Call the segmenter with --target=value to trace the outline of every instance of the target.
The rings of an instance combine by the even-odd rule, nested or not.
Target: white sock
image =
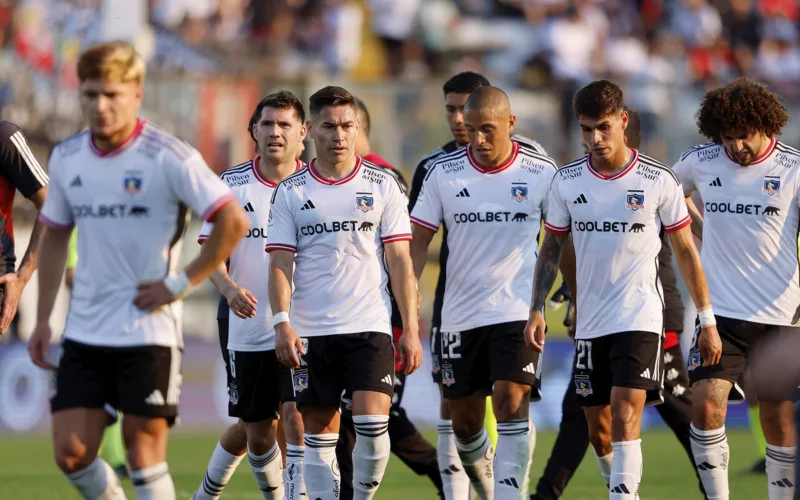
[[[456,441],[452,426],[452,420],[440,420],[438,426],[437,455],[444,492],[446,500],[459,500],[468,498],[470,486],[470,481],[463,468],[456,446]]]
[[[162,462],[153,466],[136,471],[132,471],[130,475],[133,484],[135,488],[137,500],[175,500],[176,496],[174,485],[166,462]]]
[[[794,483],[795,477],[795,469],[796,447],[780,447],[767,444],[766,455],[766,468],[768,483],[768,496],[769,500],[792,500],[794,497],[795,487]]]
[[[456,437],[456,444],[461,461],[465,471],[470,479],[471,484],[480,498],[489,499],[493,498],[494,493],[493,470],[493,463],[494,453],[487,433],[485,429],[481,429],[479,433],[473,436],[466,438]]]
[[[97,457],[89,466],[81,470],[65,475],[68,480],[81,494],[84,498],[92,500],[112,500],[125,499],[126,497],[119,480],[112,468],[102,458]]]
[[[593,446],[591,448],[595,454],[599,467],[602,476],[607,487],[609,487],[613,460],[614,456],[614,452],[613,451],[606,455],[601,457],[602,456],[597,455],[597,451],[596,451]]]
[[[513,420],[497,423],[498,438],[496,456],[494,463],[495,493],[493,497],[497,500],[519,500],[523,478],[529,458],[529,420]]]
[[[698,429],[691,423],[690,428],[691,446],[696,467],[698,471],[709,500],[728,500],[729,496],[728,475],[729,457],[729,450],[724,426],[719,429],[703,431]]]
[[[285,496],[286,500],[298,500],[302,497],[307,499],[303,472],[304,464],[303,465],[305,447],[289,444],[287,444],[286,468],[284,472],[284,476]]]
[[[276,441],[270,450],[263,455],[255,455],[248,449],[248,459],[257,484],[265,500],[274,500],[283,499],[284,495],[281,452]]]
[[[308,499],[333,500],[339,499],[340,494],[340,473],[338,463],[336,459],[336,446],[338,439],[338,434],[331,433],[327,434],[304,434],[305,450],[304,461],[304,475]]]
[[[520,500],[529,500],[529,494],[530,472],[532,466],[533,458],[536,442],[536,429],[532,419],[529,419],[530,432],[529,433],[529,457],[521,489]]]
[[[356,433],[356,442],[353,452],[353,474],[354,500],[371,500],[374,496],[384,475],[391,452],[391,444],[388,432],[389,415],[353,415],[354,429]]]
[[[638,499],[638,491],[642,475],[642,465],[643,463],[641,445],[641,439],[631,441],[617,442],[611,443],[615,453],[612,462],[610,481],[610,500],[631,500]]]
[[[243,457],[234,455],[226,451],[222,446],[218,441],[208,464],[206,474],[200,487],[192,498],[195,500],[217,500],[221,495],[224,489]]]

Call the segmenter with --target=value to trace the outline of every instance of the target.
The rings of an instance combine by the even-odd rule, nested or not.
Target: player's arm
[[[415,172],[410,197],[412,210],[410,218],[412,238],[410,248],[414,274],[418,281],[421,276],[427,260],[429,247],[434,235],[438,230],[443,217],[443,208],[436,178],[436,163],[428,170],[424,169],[422,163]],[[422,193],[424,183],[424,195]]]
[[[530,315],[525,331],[526,344],[530,347],[539,352],[543,351],[546,324],[543,313],[546,300],[557,278],[563,249],[568,237],[568,233],[559,234],[547,232],[544,239],[536,264],[533,285]]]
[[[401,315],[404,328],[403,337],[409,336],[406,341],[416,339],[417,345],[419,342],[418,296],[416,280],[408,241],[401,240],[384,244],[384,254],[390,278],[393,293]],[[398,343],[398,351],[400,355],[399,363],[405,366],[405,374],[409,375],[418,369],[422,361],[421,350],[417,352],[400,352],[401,339]]]
[[[412,232],[412,239],[410,245],[410,256],[412,263],[413,273],[417,281],[421,276],[428,258],[428,249],[435,233],[433,230],[413,223],[411,230]]]
[[[702,215],[692,199],[692,193],[684,198],[685,199],[689,215],[692,218],[691,229],[692,234],[697,238],[702,241],[704,220]]]
[[[210,279],[217,289],[226,299],[231,310],[239,317],[245,319],[255,317],[258,302],[254,295],[248,290],[238,285],[229,274],[224,262],[220,262],[215,271],[211,274]]]

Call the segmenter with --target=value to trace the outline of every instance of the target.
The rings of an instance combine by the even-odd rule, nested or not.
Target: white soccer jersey
[[[691,223],[678,179],[669,168],[652,158],[635,151],[632,162],[626,169],[610,177],[600,173],[593,168],[589,156],[558,169],[550,191],[549,208],[545,229],[553,234],[565,234],[572,231],[577,267],[577,319],[576,338],[589,339],[626,331],[643,331],[661,334],[663,330],[663,296],[658,274],[658,254],[663,244],[659,236],[662,226],[668,232],[677,231]]]
[[[133,303],[139,282],[160,280],[177,271],[182,237],[188,218],[187,206],[208,221],[219,208],[234,198],[229,189],[214,173],[195,149],[142,119],[131,137],[115,150],[104,153],[95,148],[88,131],[69,138],[54,148],[49,164],[51,185],[39,219],[53,229],[69,229],[75,224],[80,234],[78,242],[78,261],[64,337],[80,343],[103,346],[130,346],[147,345],[182,346],[182,304],[178,301],[151,313],[138,309]]]
[[[295,252],[294,290],[291,302],[290,316],[294,328],[304,337],[379,331],[391,335],[391,307],[383,244],[411,239],[407,202],[395,178],[376,165],[359,158],[353,172],[341,180],[335,181],[322,177],[314,168],[314,161],[306,168],[282,181],[275,191],[271,207],[267,251],[284,250]]]
[[[275,346],[275,335],[268,294],[269,272],[269,256],[264,250],[267,237],[267,229],[271,197],[277,185],[264,177],[259,170],[259,156],[252,160],[228,169],[220,177],[229,187],[250,219],[250,226],[244,238],[230,255],[228,273],[235,283],[251,292],[258,302],[254,318],[243,319],[233,314],[229,318],[229,333],[227,349],[237,351],[258,351],[273,350]],[[213,222],[204,222],[198,238],[201,243],[209,237],[213,228]],[[298,170],[303,164],[297,160]]]
[[[765,324],[788,326],[800,302],[797,237],[800,220],[799,200],[800,188],[800,151],[773,139],[766,153],[744,168],[729,157],[723,146],[712,143],[701,145],[686,151],[674,168],[687,195],[696,190],[700,192],[704,205],[703,241],[701,255],[715,315]]]
[[[530,148],[514,141],[514,153],[507,162],[495,169],[485,169],[473,158],[471,145],[441,157],[430,167],[411,217],[412,222],[435,232],[443,222],[448,231],[448,255],[441,330],[449,332],[469,330],[483,326],[526,320],[529,314],[533,277],[537,253],[538,237],[546,208],[547,193],[556,170],[556,163],[548,157],[535,152]]]

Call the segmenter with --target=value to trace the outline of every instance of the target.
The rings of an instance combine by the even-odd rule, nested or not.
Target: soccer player
[[[295,404],[290,369],[277,361],[274,349],[274,332],[268,294],[268,255],[264,250],[271,197],[277,183],[304,166],[296,157],[306,135],[304,106],[294,94],[285,91],[266,96],[256,107],[250,121],[250,134],[256,144],[257,156],[250,161],[227,170],[220,176],[229,186],[250,219],[250,228],[243,242],[232,252],[228,267],[222,266],[210,277],[234,315],[225,326],[227,340],[223,352],[228,370],[229,415],[240,419],[244,425],[234,424],[223,436],[213,453],[202,484],[194,499],[218,499],[244,453],[238,449],[234,434],[240,427],[244,430],[249,461],[258,485],[265,498],[283,499],[286,487],[286,498],[294,500],[305,494],[302,478],[303,457],[302,420]],[[279,414],[287,443],[287,464],[283,480],[281,476],[282,460],[276,437],[276,430]],[[212,226],[206,222],[199,237],[201,243],[207,238]]]
[[[664,327],[662,289],[658,276],[657,256],[662,246],[659,235],[662,228],[668,233],[685,282],[699,310],[710,310],[710,303],[700,259],[692,238],[689,218],[679,182],[668,167],[625,145],[624,134],[629,118],[624,106],[622,89],[608,80],[591,82],[578,91],[574,99],[574,111],[580,125],[584,142],[591,149],[588,155],[559,169],[551,187],[545,228],[547,233],[537,261],[530,318],[525,331],[527,344],[543,351],[545,338],[544,304],[558,272],[562,248],[571,231],[576,257],[577,318],[574,380],[589,426],[589,435],[612,500],[636,499],[642,472],[640,425],[644,405],[662,403]],[[712,364],[718,360],[720,351],[704,350],[705,363]],[[704,332],[715,335],[714,321],[704,317],[701,324]]]
[[[120,478],[124,478],[128,477],[128,473],[125,454],[125,446],[123,441],[121,423],[116,412],[114,412],[116,417],[114,423],[105,428],[99,452],[103,455],[115,472]],[[78,239],[78,235],[77,230],[73,230],[69,241],[65,273],[65,284],[71,292],[73,288],[75,272],[78,260],[78,253],[77,249]]]
[[[208,277],[244,235],[249,222],[227,187],[213,172],[195,149],[137,116],[142,102],[145,67],[143,60],[125,43],[116,42],[89,47],[78,60],[81,106],[90,129],[61,142],[53,151],[49,165],[52,184],[40,218],[47,226],[42,237],[37,322],[29,347],[32,359],[39,367],[54,368],[46,359],[52,337],[49,320],[64,270],[70,231],[77,226],[79,257],[51,409],[55,460],[70,482],[85,498],[125,498],[112,468],[96,454],[110,417],[105,408],[120,409],[132,481],[138,498],[175,499],[175,492],[166,461],[168,430],[176,418],[181,384],[182,310],[180,299],[196,284]],[[200,253],[182,272],[177,269],[181,237],[187,221],[188,207],[216,225]]]
[[[388,429],[391,451],[418,475],[427,475],[442,496],[442,485],[437,458],[437,451],[422,435],[410,420],[401,405],[404,392],[406,376],[402,365],[396,364],[394,384]],[[353,471],[352,454],[356,440],[356,435],[352,417],[352,399],[348,393],[343,398],[340,419],[340,428],[336,451],[337,460],[341,476],[341,500],[349,500],[353,498]],[[404,194],[407,194],[408,187],[400,172],[392,167],[388,162],[372,151],[369,139],[371,121],[368,109],[361,99],[356,98],[360,128],[355,147],[356,154],[364,160],[386,168],[388,174],[395,175]],[[394,340],[398,341],[403,332],[401,316],[395,300],[392,300],[392,329]]]
[[[409,210],[413,211],[429,167],[441,157],[466,146],[469,141],[464,122],[464,106],[471,93],[478,88],[491,85],[489,81],[482,75],[472,72],[462,72],[451,77],[443,86],[445,109],[447,122],[454,139],[421,159],[414,172],[410,194]],[[440,471],[446,498],[450,500],[460,500],[469,494],[469,479],[463,469],[457,450],[450,412],[450,403],[443,397],[441,401],[437,448]],[[442,392],[440,353],[441,342],[440,338],[441,314],[444,297],[447,259],[449,254],[447,241],[448,227],[442,228],[442,241],[439,253],[439,274],[434,298],[430,340],[432,360],[432,378]],[[491,399],[487,396],[485,425],[491,441],[496,446],[496,422],[492,408]],[[537,142],[517,134],[512,134],[512,139],[539,154],[548,156],[543,147]],[[535,428],[531,422],[530,430],[531,454],[535,444]],[[526,473],[522,491],[527,491],[528,474]]]
[[[548,189],[556,170],[555,161],[511,139],[515,122],[506,93],[497,88],[485,85],[474,90],[465,103],[464,121],[470,142],[467,147],[440,158],[430,166],[411,218],[413,223],[412,256],[417,277],[423,273],[430,241],[443,223],[448,229],[449,256],[447,266],[448,282],[443,303],[441,333],[441,368],[444,397],[449,400],[459,456],[472,485],[481,498],[519,499],[531,451],[529,440],[529,403],[540,399],[538,383],[540,354],[525,346],[523,332],[530,304],[531,276],[536,260],[537,242]],[[498,430],[497,457],[492,468],[493,450],[484,427],[485,397],[491,392]]]
[[[353,418],[357,439],[353,456],[355,500],[372,499],[381,482],[389,458],[390,444],[387,432],[394,381],[395,360],[391,324],[391,300],[387,284],[390,278],[405,329],[396,347],[407,376],[420,366],[422,353],[418,336],[417,295],[409,251],[410,225],[401,186],[385,170],[364,161],[353,152],[359,131],[355,98],[341,87],[325,87],[310,96],[308,130],[318,156],[303,170],[279,183],[273,196],[266,249],[270,252],[269,290],[276,331],[276,349],[279,360],[293,369],[293,385],[305,428],[305,480],[309,498],[326,500],[339,497],[340,483],[334,450],[338,439],[340,398],[344,389],[352,394]]]
[[[680,346],[679,337],[683,328],[684,307],[677,285],[677,281],[672,260],[672,251],[666,231],[662,228],[660,235],[661,248],[658,254],[658,276],[663,288],[664,308],[664,356],[665,378],[664,403],[655,407],[660,415],[676,435],[694,465],[690,440],[691,409],[692,405],[688,376]],[[580,396],[573,385],[568,385],[562,402],[562,418],[556,440],[543,474],[536,487],[536,493],[530,496],[531,500],[554,500],[562,495],[569,481],[582,461],[589,443],[588,426],[580,402]],[[637,112],[625,107],[628,114],[628,125],[624,132],[625,143],[630,148],[639,150],[641,139],[641,126]],[[575,334],[574,316],[568,330],[571,336]],[[568,314],[574,314],[571,300],[567,300]],[[573,251],[571,243],[567,243],[564,249]],[[574,268],[570,282],[574,283]],[[585,144],[587,155],[591,152]],[[566,295],[571,295],[568,289]]]
[[[728,85],[708,92],[703,99],[697,117],[699,132],[711,141],[684,152],[674,167],[687,197],[698,190],[704,204],[702,259],[708,274],[709,289],[717,312],[716,319],[701,310],[700,320],[716,320],[720,334],[697,333],[687,362],[693,390],[692,446],[696,463],[710,499],[727,499],[730,457],[724,425],[728,401],[741,402],[744,396],[735,382],[747,367],[748,360],[758,354],[759,343],[764,340],[800,334],[794,325],[798,318],[800,299],[797,232],[800,216],[798,197],[800,193],[800,151],[775,139],[790,118],[777,97],[755,82],[740,79]],[[793,481],[796,450],[796,434],[792,424],[793,406],[788,397],[763,399],[756,393],[760,406],[760,418],[766,441],[768,493],[770,500],[792,498],[795,489]],[[708,364],[699,362],[710,345],[722,350],[721,360]]]
[[[37,211],[41,210],[47,194],[49,178],[32,153],[21,130],[13,123],[0,120],[0,301],[2,308],[0,315],[0,334],[6,333],[15,316],[23,290],[38,265],[39,243],[44,226],[37,220],[34,224],[27,250],[17,270],[16,261],[12,208],[17,189],[34,204]]]

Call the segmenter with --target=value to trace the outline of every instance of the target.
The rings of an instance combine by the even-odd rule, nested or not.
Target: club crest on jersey
[[[580,395],[584,397],[588,397],[589,395],[593,394],[592,386],[590,381],[586,379],[579,379],[574,381],[576,388],[576,394]]]
[[[455,382],[453,370],[449,367],[442,367],[442,383],[448,387],[454,384]]]
[[[644,208],[644,191],[636,190],[629,190],[627,194],[625,207],[634,211]]]
[[[702,365],[702,358],[700,353],[698,350],[694,350],[690,353],[687,365],[689,372],[694,370]]]
[[[125,191],[130,194],[136,194],[141,191],[142,181],[141,177],[135,176],[126,176],[123,181]]]
[[[299,393],[308,388],[308,373],[294,373],[293,378],[293,388],[295,394]]]
[[[528,199],[528,187],[523,185],[512,185],[511,190],[512,195],[512,199],[518,202],[522,202]]]
[[[762,192],[771,196],[779,193],[781,185],[780,177],[776,176],[765,176],[763,186]]]
[[[356,209],[366,213],[374,209],[374,198],[371,196],[356,196]]]
[[[439,359],[437,355],[433,355],[432,358],[432,373],[434,374],[438,374],[441,370]]]
[[[229,398],[230,404],[234,405],[234,406],[238,404],[239,398],[238,390],[237,389],[233,387],[229,387]]]

